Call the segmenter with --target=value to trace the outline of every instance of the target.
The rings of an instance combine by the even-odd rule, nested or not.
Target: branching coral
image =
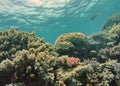
[[[45,86],[45,82],[46,84],[50,84],[49,78],[51,78],[51,76],[49,74],[50,72],[54,74],[53,72],[53,68],[55,65],[55,57],[53,55],[49,55],[49,53],[47,52],[37,52],[35,51],[37,50],[32,51],[22,50],[23,51],[19,51],[14,55],[14,59],[12,60],[5,60],[1,62],[0,67],[1,76],[4,75],[5,79],[3,77],[2,80],[4,80],[4,83],[8,83],[13,82],[13,83],[18,82],[24,82],[25,86],[26,85],[32,86],[33,83],[34,86],[38,85],[39,82],[39,86]],[[11,80],[6,80],[6,78],[10,79]],[[36,81],[37,79],[37,83]],[[35,54],[36,53],[36,56]],[[2,81],[1,82],[2,84]]]
[[[110,59],[108,58],[115,59],[116,59],[120,61],[120,57],[119,59],[120,55],[120,42],[118,45],[108,48],[101,49],[99,52],[100,57],[103,58]]]
[[[1,48],[1,53],[0,53],[2,63],[1,61],[0,66],[0,76],[3,78],[0,78],[0,80],[1,86],[6,84],[9,83],[13,83],[22,82],[26,85],[32,86],[32,85],[36,86],[39,82],[40,83],[42,84],[38,86],[44,86],[44,85],[49,83],[50,84],[49,78],[51,78],[52,77],[47,75],[49,75],[49,71],[52,71],[53,74],[53,68],[55,65],[55,56],[57,56],[58,55],[54,52],[54,48],[52,45],[45,43],[44,43],[43,39],[38,38],[34,36],[34,34],[27,33],[23,32],[19,32],[15,30],[11,29],[13,30],[8,30],[0,33],[2,33],[2,34],[0,42],[1,42],[1,45],[4,44],[3,46],[7,48]],[[4,46],[8,44],[9,42],[9,46]],[[13,51],[14,48],[14,52],[9,52],[12,50]],[[46,78],[46,79],[43,78],[47,77]],[[45,82],[48,81],[47,83]],[[4,57],[4,61],[3,59]],[[37,79],[37,83],[36,81]]]
[[[1,33],[0,36],[0,61],[4,60],[3,59],[11,57],[11,55],[16,53],[18,51],[23,49],[28,50],[28,49],[33,47],[31,45],[35,45],[33,46],[34,48],[38,46],[43,43],[44,43],[42,39],[39,39],[35,37],[34,33],[32,33],[18,32],[18,31],[14,29],[9,29],[11,30],[5,30],[7,31],[0,32]]]
[[[13,30],[8,30],[0,32],[0,61],[0,86],[105,86],[109,85],[112,86],[114,83],[114,86],[120,85],[116,82],[118,81],[119,83],[120,75],[120,64],[116,61],[107,59],[106,63],[101,63],[97,62],[97,58],[93,59],[88,59],[90,60],[86,63],[81,61],[81,56],[85,56],[85,55],[82,54],[87,54],[89,53],[85,50],[88,49],[89,43],[87,37],[80,33],[72,33],[61,36],[59,37],[61,38],[56,41],[55,48],[54,46],[44,42],[44,40],[40,38],[35,37],[35,34],[32,33],[20,32],[17,31],[12,29]],[[106,57],[110,56],[111,59],[115,58],[119,60],[118,55],[120,44],[113,47],[104,49],[100,51],[99,55],[105,55]],[[97,57],[97,51],[93,50],[88,51],[91,53],[85,57],[90,56],[91,58],[93,57]],[[64,54],[59,52],[59,57],[57,53],[59,50],[68,51],[66,52]],[[80,55],[79,59],[76,55]],[[67,52],[71,52],[71,55]],[[66,56],[62,56],[65,54]]]

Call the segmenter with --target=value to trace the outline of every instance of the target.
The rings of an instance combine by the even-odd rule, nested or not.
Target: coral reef
[[[120,40],[120,23],[116,24],[110,27],[109,28],[107,31],[105,31],[98,33],[89,35],[89,42],[93,48],[97,51],[98,51],[102,48],[115,46],[115,45],[119,44]]]
[[[48,70],[49,72],[50,70],[52,74],[55,64],[55,56],[57,56],[57,55],[54,51],[54,47],[52,45],[45,43],[44,43],[43,39],[38,38],[33,35],[32,35],[29,33],[18,32],[18,31],[11,29],[12,30],[8,30],[0,33],[4,34],[2,33],[8,33],[9,35],[2,35],[1,38],[2,38],[1,41],[4,44],[6,40],[9,42],[9,46],[4,46],[7,47],[8,47],[8,49],[4,48],[1,50],[1,55],[0,72],[0,77],[1,75],[0,81],[0,85],[3,86],[6,84],[15,83],[19,83],[19,82],[23,83],[28,86],[38,86],[38,82],[39,84],[39,86],[46,86],[45,84],[52,83],[52,80],[50,83],[49,78],[50,78]],[[12,53],[9,51],[13,48],[15,48],[16,49],[14,53]],[[4,52],[8,52],[8,57],[2,54],[4,54]],[[13,38],[14,36],[18,38]],[[20,39],[17,39],[19,38],[20,36]],[[19,48],[16,47],[19,46]],[[8,36],[10,35],[10,37]],[[22,40],[23,38],[24,40]],[[25,45],[24,43],[25,41]],[[4,60],[3,58],[4,56]],[[15,35],[12,35],[13,34]],[[24,38],[25,36],[25,39]],[[2,43],[1,44],[2,46]],[[22,43],[24,44],[21,44]],[[41,85],[40,84],[41,82]]]
[[[101,64],[95,60],[94,59],[92,60],[87,63],[81,63],[75,67],[69,68],[67,68],[67,69],[63,67],[61,69],[61,67],[57,69],[57,80],[56,82],[57,86],[62,86],[60,85],[65,86],[119,86],[119,83],[117,83],[119,80],[119,76],[120,66],[119,68],[120,63],[116,62],[118,61],[112,60],[111,60]]]
[[[103,36],[103,38],[107,41],[105,42],[106,44],[105,43],[106,46],[101,48],[99,52],[100,58],[105,59],[103,60],[108,60],[109,58],[112,59],[116,59],[120,61],[120,57],[119,59],[120,55],[120,48],[119,50],[120,46],[120,23],[117,24],[112,26],[111,27],[107,32],[106,30],[106,32]]]
[[[95,49],[94,50],[98,51],[102,48],[115,46],[115,45],[119,44],[120,40],[120,13],[117,13],[115,14],[109,18],[108,19],[103,26],[102,31],[98,33],[96,33],[89,35],[89,42],[91,45],[89,46],[93,46],[91,47]]]
[[[90,44],[90,50],[94,50],[98,52],[99,50],[99,49],[103,48],[106,44],[106,40],[104,38],[104,33],[102,32],[98,32],[100,33],[94,33],[90,35],[89,36],[89,40],[88,40]]]
[[[116,44],[120,42],[119,38],[120,40],[120,23],[117,24],[112,26],[111,27],[108,31],[107,30],[103,36],[106,41],[108,46],[112,44],[110,43],[112,43]]]
[[[120,61],[120,42],[118,45],[108,48],[101,49],[99,52],[100,58],[108,60],[109,59],[118,59],[116,60]]]
[[[9,29],[11,30],[3,31],[4,32],[0,31],[0,61],[2,61],[4,59],[8,58],[12,56],[12,54],[14,54],[18,51],[23,49],[27,50],[31,48],[36,48],[43,44],[44,43],[43,39],[40,39],[34,36],[36,35],[33,33],[18,32],[18,31],[14,29]]]
[[[116,34],[116,35],[120,36],[120,23],[117,24],[112,26],[110,30],[108,30],[108,33],[112,34]]]
[[[117,13],[113,15],[109,18],[108,19],[103,26],[102,31],[106,31],[110,29],[111,27],[112,26],[118,24],[120,21],[120,13]]]
[[[81,56],[82,57],[86,57],[88,52],[89,44],[87,36],[84,35],[84,34],[77,32],[72,33],[64,34],[57,38],[56,43],[55,41],[55,46],[56,50],[59,54],[60,56],[63,55],[68,55],[72,57],[78,57],[82,60]]]
[[[58,61],[59,65],[63,65],[62,66],[67,68],[71,67],[75,67],[76,66],[80,63],[80,59],[76,57],[70,57],[66,55],[67,56],[63,56],[59,57],[57,61]]]
[[[64,34],[58,37],[54,45],[44,42],[44,39],[36,37],[34,33],[29,33],[21,31],[18,31],[14,29],[4,30],[6,31],[0,31],[0,86],[120,86],[120,23],[118,23],[119,18],[118,20],[114,21],[116,24],[112,25],[113,21],[109,23],[111,23],[107,30],[105,32],[101,32],[97,34],[93,34],[89,36],[87,36],[79,32]]]

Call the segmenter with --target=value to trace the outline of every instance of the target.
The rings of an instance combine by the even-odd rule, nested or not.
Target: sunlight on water
[[[85,34],[90,34],[95,32],[99,32],[105,20],[114,13],[118,12],[120,7],[117,0],[113,2],[112,0],[58,0],[60,1],[56,0],[2,0],[0,3],[0,20],[1,18],[0,25],[0,29],[15,28],[22,30],[29,31],[34,31],[36,32],[38,36],[45,37],[46,40],[50,42],[54,42],[55,39],[61,34],[71,32],[78,32],[76,31],[82,32]],[[114,10],[113,8],[114,6]]]

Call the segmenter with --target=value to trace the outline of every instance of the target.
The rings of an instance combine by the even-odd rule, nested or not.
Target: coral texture
[[[77,32],[72,33],[64,34],[57,38],[56,43],[55,41],[55,46],[56,50],[59,54],[60,56],[63,55],[67,55],[75,57],[86,57],[87,55],[88,50],[89,46],[89,44],[87,36],[84,35],[84,34]],[[82,61],[82,58],[81,59]]]
[[[110,34],[119,36],[119,24],[116,25],[111,27],[106,33],[90,36],[89,37],[84,35],[85,34],[74,32],[76,33],[70,33],[61,35],[56,41],[55,45],[52,45],[44,42],[44,39],[36,37],[34,33],[30,33],[14,30],[16,29],[11,29],[4,31],[0,31],[0,86],[120,86],[120,54],[120,46],[119,39],[112,39]],[[116,42],[111,45],[111,46],[106,44],[112,41],[114,41],[113,40]],[[106,38],[107,33],[109,37],[107,38]],[[105,40],[102,42],[101,38]],[[102,44],[103,42],[105,42],[105,44]]]
[[[25,84],[26,85],[30,86],[34,85],[34,86],[38,85],[38,82],[42,82],[41,83],[41,84],[39,83],[39,86],[46,86],[44,85],[50,83],[53,81],[49,82],[50,75],[49,77],[49,71],[53,72],[53,68],[55,64],[55,56],[57,56],[57,55],[54,51],[54,49],[52,45],[45,43],[44,43],[43,39],[38,38],[36,37],[32,34],[23,32],[19,32],[15,30],[11,29],[12,30],[9,30],[2,32],[1,37],[1,46],[7,47],[5,48],[1,48],[1,55],[0,72],[0,76],[3,78],[0,78],[0,85],[3,86],[6,84],[12,83],[16,83],[21,82]],[[7,46],[3,45],[7,42],[9,44],[8,46],[6,45]],[[15,51],[14,52],[10,52],[14,47]],[[7,56],[6,54],[5,52],[7,52]]]
[[[102,31],[106,31],[110,29],[110,27],[114,25],[114,24],[118,24],[120,21],[120,13],[117,13],[113,15],[109,18],[108,19],[103,26]]]

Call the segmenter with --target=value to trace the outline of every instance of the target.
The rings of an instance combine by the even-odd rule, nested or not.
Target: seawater
[[[11,28],[15,28],[19,30],[22,30],[30,32],[34,31],[38,37],[44,37],[45,41],[47,42],[54,43],[54,42],[58,36],[59,36],[62,34],[72,32],[81,32],[87,35],[94,33],[99,32],[106,20],[112,15],[118,12],[120,12],[120,4],[119,6],[120,0],[76,0],[1,0],[0,3],[0,29],[3,30]]]

